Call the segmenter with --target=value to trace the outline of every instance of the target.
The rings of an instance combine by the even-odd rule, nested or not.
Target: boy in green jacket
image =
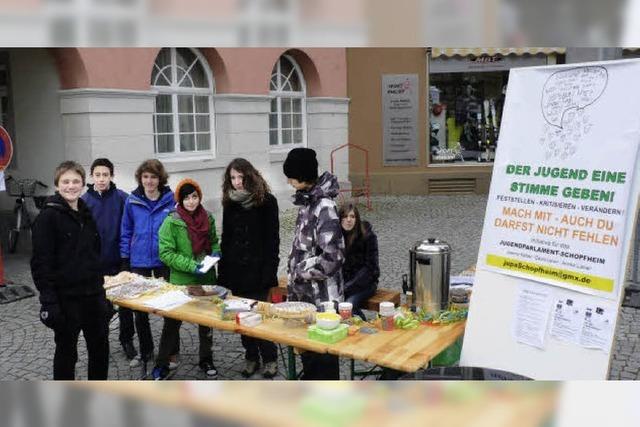
[[[178,185],[175,192],[176,210],[168,215],[159,229],[159,256],[162,262],[170,268],[170,284],[189,286],[189,293],[196,295],[203,295],[202,285],[212,285],[216,283],[215,269],[211,269],[206,273],[200,272],[201,262],[206,255],[220,256],[220,248],[213,215],[205,210],[202,205],[202,192],[200,186],[192,179],[184,179]],[[167,379],[169,373],[169,355],[177,353],[181,321],[165,317],[155,368],[151,374],[155,380]],[[210,328],[200,325],[199,330],[200,347],[199,352],[199,365],[208,378],[217,377],[217,371],[212,360],[212,332]]]

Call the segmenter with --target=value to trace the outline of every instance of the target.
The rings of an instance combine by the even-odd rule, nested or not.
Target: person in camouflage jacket
[[[294,204],[299,207],[293,243],[288,262],[288,300],[293,301],[305,301],[319,306],[321,302],[332,301],[336,304],[343,300],[343,286],[342,269],[345,248],[343,236],[334,198],[340,193],[336,177],[326,171],[318,178],[318,165],[315,151],[307,148],[295,148],[289,152],[283,166],[283,170],[288,179],[288,183],[297,190],[294,196]],[[310,352],[305,352],[301,355],[304,373],[301,379],[310,380],[339,380],[339,363],[337,356]]]
[[[288,287],[289,299],[313,303],[318,306],[324,301],[331,301],[338,302],[343,301],[343,284],[342,269],[345,247],[335,202],[333,200],[338,194],[338,183],[336,177],[326,171],[309,190],[298,190],[294,197],[294,205],[299,206],[294,238],[288,264],[289,283]]]

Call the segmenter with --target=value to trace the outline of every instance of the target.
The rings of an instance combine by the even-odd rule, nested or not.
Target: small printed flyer
[[[602,350],[609,353],[614,334],[614,327],[617,314],[616,305],[602,299],[597,299],[591,296],[576,294],[559,297],[551,297],[551,322],[549,331],[552,338],[558,341],[577,345],[587,348]],[[548,285],[539,285],[537,287],[552,290]]]
[[[557,300],[554,307],[551,330],[551,335],[559,340],[575,344],[579,344],[584,317],[584,309],[580,303],[574,298],[564,298]]]
[[[513,330],[513,335],[516,341],[542,349],[544,349],[545,339],[550,309],[552,302],[552,296],[551,289],[546,286],[541,286],[530,283],[522,283],[519,289],[514,313]]]
[[[580,345],[587,348],[593,348],[602,350],[608,353],[611,347],[614,334],[614,328],[617,312],[612,304],[605,305],[601,304],[590,306],[585,308],[583,325],[580,338]]]

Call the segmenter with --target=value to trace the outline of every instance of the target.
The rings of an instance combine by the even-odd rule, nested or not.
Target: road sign
[[[10,137],[8,133],[4,127],[0,126],[0,170],[4,170],[10,163],[12,158],[13,152],[12,142]]]

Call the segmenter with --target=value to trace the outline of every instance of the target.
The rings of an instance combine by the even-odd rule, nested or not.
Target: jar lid
[[[380,314],[389,315],[393,314],[395,310],[395,306],[393,302],[380,302],[379,306],[379,310]]]
[[[353,306],[352,303],[348,302],[342,302],[338,304],[339,309],[345,309],[343,310],[352,309]]]

